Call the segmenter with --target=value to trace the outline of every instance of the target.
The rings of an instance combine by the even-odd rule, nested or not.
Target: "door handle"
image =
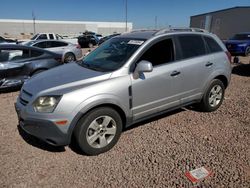
[[[173,71],[171,74],[171,76],[175,76],[180,74],[182,72],[178,71]]]
[[[211,62],[207,62],[205,66],[208,67],[212,66],[214,64]]]

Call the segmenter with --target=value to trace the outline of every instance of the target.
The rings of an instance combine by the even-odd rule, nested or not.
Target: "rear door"
[[[179,50],[180,58],[178,63],[179,65],[182,78],[180,94],[181,99],[181,103],[184,104],[188,103],[192,101],[200,99],[203,94],[202,88],[203,89],[206,83],[208,78],[212,71],[214,66],[214,55],[207,53],[207,49],[204,41],[202,35],[192,34],[183,34],[176,37],[177,41],[177,45]]]

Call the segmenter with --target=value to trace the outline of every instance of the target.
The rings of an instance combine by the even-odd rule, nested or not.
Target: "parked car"
[[[54,33],[38,33],[34,35],[31,39],[32,40],[60,40],[74,44],[77,44],[77,37],[62,37],[61,35]],[[23,41],[26,42],[30,40],[25,40],[27,41]]]
[[[250,54],[250,32],[245,32],[247,33],[240,33],[233,36],[232,38],[225,42],[225,44],[229,52],[234,56],[249,56]]]
[[[121,34],[119,33],[114,33],[116,34],[109,35],[100,39],[98,45],[99,45],[106,41],[107,40],[119,35]]]
[[[223,101],[225,89],[229,85],[231,73],[230,54],[219,38],[212,34],[192,31],[188,32],[168,31],[140,31],[121,35],[107,41],[93,51],[81,61],[64,65],[32,78],[23,86],[16,103],[16,109],[21,127],[27,132],[52,145],[68,145],[73,137],[83,152],[89,155],[96,155],[109,150],[116,144],[123,129],[128,127],[135,123],[177,108],[193,104],[197,104],[202,110],[210,112],[219,108]],[[45,79],[49,80],[49,82],[42,81]]]
[[[39,40],[35,41],[31,41],[24,43],[23,44],[27,46],[32,46],[48,50],[59,54],[62,55],[62,59],[64,63],[67,63],[75,61],[81,59],[83,56],[82,51],[80,45],[76,45],[65,41],[51,40]]]
[[[61,55],[51,52],[37,48],[26,46],[10,44],[1,44],[0,47],[0,89],[1,91],[12,88],[17,88],[21,87],[24,82],[32,76],[37,74],[48,69],[55,67],[62,64],[61,59]]]
[[[95,35],[81,35],[83,36],[79,36],[78,39],[78,44],[82,47],[80,48],[84,48],[88,47],[86,48],[91,48],[96,45],[98,44],[99,40],[97,36]]]
[[[96,36],[98,39],[99,40],[103,38],[104,37],[100,34],[96,34]]]
[[[16,44],[17,42],[17,40],[9,39],[5,38],[1,36],[0,37],[0,44],[7,43],[7,44],[10,43]]]

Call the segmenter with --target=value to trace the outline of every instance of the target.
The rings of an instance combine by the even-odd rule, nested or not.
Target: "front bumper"
[[[25,115],[25,111],[23,108],[22,104],[17,101],[17,103],[15,103],[15,107],[17,114],[20,127],[27,133],[34,136],[43,141],[51,145],[58,146],[65,146],[70,144],[71,139],[71,134],[70,134],[66,131],[67,132],[64,131],[52,121],[44,119],[32,118],[27,117],[27,115]]]

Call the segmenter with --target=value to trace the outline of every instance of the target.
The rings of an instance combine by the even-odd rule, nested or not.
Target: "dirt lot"
[[[18,129],[14,105],[18,92],[0,94],[0,183],[1,187],[236,187],[249,187],[250,182],[250,70],[250,64],[234,67],[230,86],[226,92],[224,104],[214,113],[203,113],[188,109],[182,109],[137,125],[123,133],[117,145],[110,151],[101,155],[92,157],[80,155],[73,147],[57,148],[49,146],[34,138],[28,136]],[[212,176],[196,184],[192,184],[185,176],[185,172],[203,166],[212,171]],[[240,59],[245,63],[249,63],[249,58]]]

